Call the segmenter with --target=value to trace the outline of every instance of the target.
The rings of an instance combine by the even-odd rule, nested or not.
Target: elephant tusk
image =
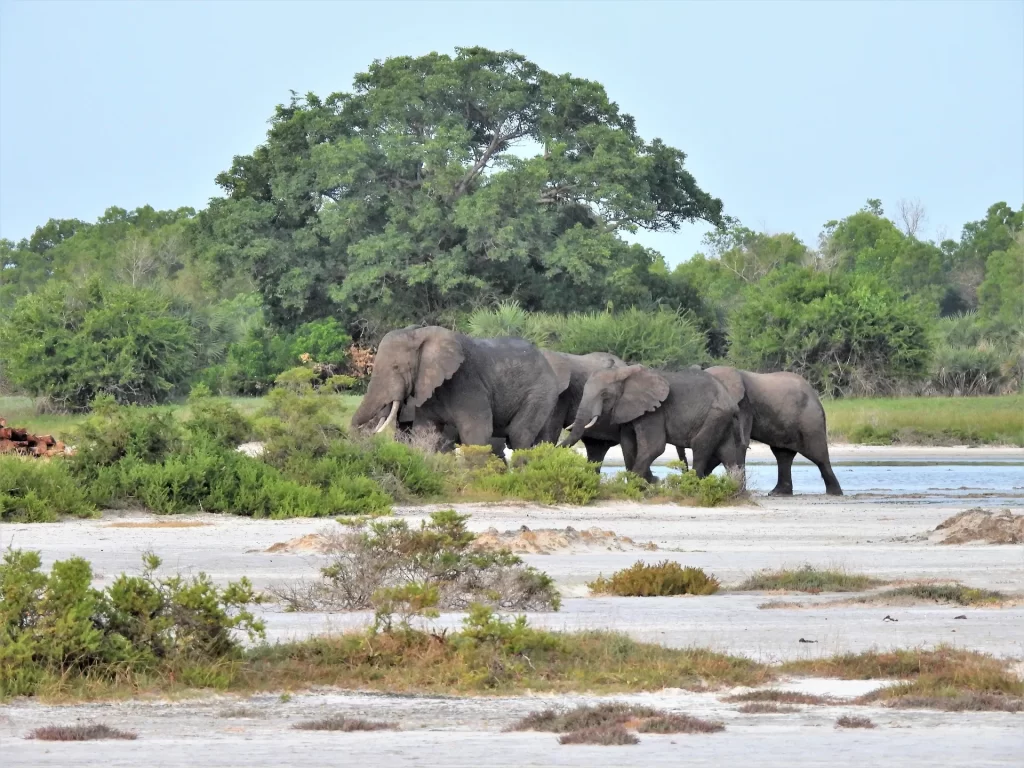
[[[584,429],[588,429],[592,427],[598,420],[600,416],[595,416],[585,425]]]
[[[388,417],[375,431],[375,434],[380,433],[391,427],[393,427],[397,419],[399,406],[399,401],[394,401]]]

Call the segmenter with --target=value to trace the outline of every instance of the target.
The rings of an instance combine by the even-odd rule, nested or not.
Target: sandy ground
[[[241,700],[212,697],[183,702],[131,702],[54,707],[21,700],[0,708],[0,766],[149,765],[263,766],[356,764],[393,765],[713,765],[860,765],[941,766],[1019,765],[1024,743],[1023,716],[997,713],[941,713],[856,707],[879,726],[871,731],[843,731],[832,726],[851,707],[806,707],[792,715],[742,715],[716,695],[665,691],[632,698],[670,709],[723,720],[725,733],[697,736],[643,736],[637,747],[562,747],[551,734],[500,732],[513,719],[545,705],[576,703],[581,697],[484,699],[371,695],[321,690],[282,701],[273,694]],[[810,493],[785,499],[756,496],[752,505],[713,509],[620,504],[567,508],[526,505],[461,505],[474,530],[597,528],[659,546],[657,551],[581,548],[523,558],[552,575],[566,598],[560,613],[530,615],[532,623],[559,629],[608,628],[674,647],[699,645],[770,661],[861,650],[949,643],[1024,660],[1024,607],[821,606],[826,597],[786,595],[785,599],[806,604],[802,609],[763,610],[757,607],[778,594],[724,592],[707,598],[589,598],[585,582],[637,561],[671,559],[710,570],[728,586],[761,568],[802,565],[836,566],[889,579],[942,579],[1011,592],[1024,591],[1024,545],[941,545],[919,537],[971,504],[964,500],[925,503],[899,498],[832,498]],[[202,525],[168,528],[118,526],[168,520],[136,512],[120,512],[97,520],[38,525],[0,524],[0,546],[40,549],[45,564],[77,554],[92,560],[100,586],[124,570],[138,571],[141,554],[150,548],[164,558],[164,570],[204,571],[220,582],[247,574],[259,588],[314,577],[322,559],[311,553],[265,552],[274,544],[337,527],[325,520],[256,521],[230,516],[199,515],[172,519]],[[266,606],[269,640],[293,639],[365,624],[368,614],[291,614]],[[138,741],[73,744],[33,742],[22,738],[33,726],[80,721],[106,724],[139,732]],[[857,461],[953,460],[1014,461],[1024,459],[1020,449],[953,449],[873,450],[857,447]],[[310,733],[291,730],[293,722],[332,713],[399,721],[401,733]],[[794,680],[787,686],[844,696],[860,695],[878,682]],[[423,518],[430,509],[412,506],[398,512],[413,521]],[[462,616],[444,614],[436,623],[455,627]],[[240,705],[251,717],[222,717]]]

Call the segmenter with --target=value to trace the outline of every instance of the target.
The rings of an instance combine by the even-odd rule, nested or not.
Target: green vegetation
[[[998,591],[969,587],[955,582],[954,584],[921,584],[897,587],[859,599],[858,602],[865,602],[887,604],[905,600],[931,602],[966,606],[998,604],[1006,600],[1008,596]]]
[[[34,694],[42,689],[61,685],[70,678],[117,682],[126,672],[170,674],[188,684],[203,687],[226,679],[231,662],[241,658],[240,644],[232,632],[244,632],[251,639],[263,637],[263,624],[246,609],[258,600],[246,578],[218,589],[204,573],[186,580],[180,576],[156,578],[160,560],[154,555],[146,555],[141,576],[120,575],[103,592],[91,588],[93,572],[88,562],[78,557],[55,563],[48,576],[41,573],[39,553],[8,549],[0,566],[0,697]]]
[[[62,516],[89,517],[95,515],[95,507],[89,502],[86,491],[71,474],[63,461],[46,462],[12,456],[0,456],[0,522],[51,522]]]
[[[777,689],[764,689],[729,696],[722,699],[727,702],[762,703],[777,703],[815,705],[825,705],[837,703],[836,699],[816,695]]]
[[[773,591],[778,590],[808,592],[813,594],[824,592],[856,592],[882,585],[886,582],[866,576],[833,569],[816,569],[808,564],[798,569],[765,570],[752,575],[734,589],[744,591]]]
[[[465,528],[468,517],[452,510],[435,512],[415,530],[404,520],[384,520],[370,521],[329,539],[324,550],[330,561],[321,571],[322,579],[312,585],[277,593],[292,610],[350,610],[372,608],[378,610],[378,621],[389,626],[393,613],[402,613],[405,625],[411,616],[438,609],[463,610],[474,604],[485,604],[507,610],[559,610],[560,598],[551,578],[522,562],[520,558],[506,551],[482,552],[472,548],[476,536]]]
[[[558,740],[560,744],[567,745],[580,744],[608,746],[634,745],[639,743],[639,738],[620,725],[609,725],[592,727],[566,733],[561,735]]]
[[[681,566],[676,562],[666,560],[653,566],[639,561],[629,568],[614,572],[610,578],[599,577],[587,585],[596,594],[608,594],[620,596],[667,596],[688,594],[695,595],[712,595],[719,589],[719,582],[699,568]]]
[[[948,445],[996,443],[1024,446],[1024,394],[998,397],[956,398],[950,397],[882,399],[848,399],[825,401],[825,406],[830,439],[872,444],[927,444]]]

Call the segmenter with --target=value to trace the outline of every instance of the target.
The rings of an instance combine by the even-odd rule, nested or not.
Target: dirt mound
[[[517,530],[500,532],[493,527],[478,535],[472,545],[478,549],[491,551],[501,549],[507,549],[517,554],[548,554],[563,552],[656,550],[657,546],[651,542],[640,544],[625,536],[619,536],[612,531],[603,530],[595,527],[581,531],[568,527],[563,530],[555,529],[542,529],[532,530],[524,526]]]
[[[328,538],[321,534],[308,534],[283,542],[279,542],[272,545],[264,551],[268,553],[309,553],[322,554],[327,551],[328,545]]]
[[[981,541],[992,544],[1017,544],[1024,543],[1024,515],[1015,515],[1008,509],[997,511],[974,508],[953,516],[937,526],[931,538],[938,534],[938,542],[942,544],[960,544],[977,541]]]

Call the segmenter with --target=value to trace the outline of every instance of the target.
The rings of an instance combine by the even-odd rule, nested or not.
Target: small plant
[[[743,714],[774,714],[795,713],[800,711],[798,707],[787,705],[782,705],[771,702],[752,702],[739,707],[737,711]]]
[[[94,725],[46,726],[35,729],[28,734],[25,738],[46,741],[84,741],[114,739],[123,740],[134,740],[138,738],[136,733],[118,730],[103,724],[92,724]]]
[[[462,610],[475,603],[483,603],[502,609],[557,610],[560,604],[558,593],[550,577],[523,563],[520,558],[506,551],[480,552],[471,547],[475,537],[466,527],[468,517],[451,510],[435,512],[415,530],[404,520],[372,520],[363,524],[353,524],[348,532],[340,532],[329,537],[326,553],[330,560],[314,589],[297,592],[279,591],[275,594],[295,610],[341,609],[346,610],[373,608],[377,611],[377,625],[383,629],[390,629],[393,614],[399,613],[401,626],[407,626],[409,617],[439,608]]]
[[[600,493],[600,477],[584,457],[570,449],[545,444],[530,449],[514,451],[507,471],[501,471],[501,463],[487,461],[481,469],[472,470],[470,485],[477,490],[497,493],[502,496],[534,501],[547,504],[563,504],[583,505],[593,501]]]
[[[649,565],[640,560],[629,568],[618,571],[609,578],[600,577],[587,585],[596,594],[608,594],[620,596],[667,596],[688,594],[697,595],[711,595],[719,589],[719,581],[699,568],[680,566],[677,562],[665,560],[655,565]]]
[[[739,482],[730,476],[710,474],[700,479],[693,470],[686,470],[685,465],[679,461],[668,462],[669,467],[681,471],[674,474],[669,474],[660,485],[661,493],[676,501],[689,502],[695,500],[699,506],[713,507],[736,498],[741,494],[742,490]]]
[[[686,733],[712,733],[724,731],[725,727],[722,723],[709,721],[687,715],[673,713],[660,715],[642,720],[637,726],[637,730],[641,733],[671,734]]]
[[[292,696],[289,692],[285,692],[279,695],[279,703],[287,703],[292,700]]]
[[[856,728],[865,729],[872,729],[876,727],[872,721],[868,718],[863,716],[854,716],[846,715],[838,718],[836,722],[836,727],[852,729]]]
[[[870,597],[870,601],[882,603],[894,600],[910,599],[965,606],[999,603],[1006,600],[1006,595],[997,591],[970,587],[960,584],[920,584],[893,588]]]
[[[638,737],[620,725],[611,725],[609,726],[600,726],[574,731],[561,735],[558,740],[560,744],[566,745],[583,744],[607,746],[634,745],[639,743]]]
[[[830,698],[811,694],[774,689],[752,691],[727,697],[723,700],[728,702],[777,703],[819,705],[834,704],[835,700]]]
[[[824,592],[846,592],[861,591],[887,583],[881,580],[858,574],[851,574],[841,570],[831,569],[817,569],[808,564],[798,569],[765,570],[754,574],[734,589],[742,591],[771,591],[780,590],[805,592],[814,594]]]
[[[27,461],[14,456],[0,456],[0,521],[11,522],[56,522],[61,516],[90,517],[96,514],[95,506],[89,502],[86,492],[70,472],[65,459]]]
[[[398,730],[398,724],[393,722],[377,721],[358,718],[348,718],[340,715],[336,715],[316,720],[302,721],[293,725],[294,729],[310,731],[337,731],[344,732],[390,730]]]

